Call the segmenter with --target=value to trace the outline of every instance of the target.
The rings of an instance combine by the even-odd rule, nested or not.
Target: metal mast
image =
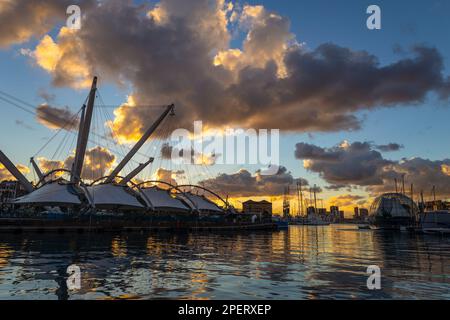
[[[77,139],[76,150],[78,150],[80,146],[81,138],[81,134],[83,131],[83,125],[85,114],[86,109],[86,105],[84,104],[83,103],[82,109],[79,126],[78,134]],[[79,154],[76,154],[73,162],[71,168],[71,172],[73,172],[75,167],[75,163],[79,162],[78,161]],[[72,177],[71,175],[71,179],[72,181]]]
[[[111,183],[114,179],[130,160],[154,132],[160,124],[169,113],[173,114],[174,104],[170,104],[166,109],[156,121],[147,130],[137,143],[133,147],[130,151],[116,167],[113,171],[108,177],[105,181],[105,183]]]
[[[43,179],[43,175],[39,167],[36,162],[35,162],[33,157],[31,157],[30,160],[31,163],[40,181],[41,180]]]
[[[5,167],[19,182],[25,189],[26,191],[30,193],[34,190],[33,186],[27,179],[16,167],[2,151],[0,149],[0,161]]]
[[[89,137],[89,134],[94,105],[96,89],[97,81],[97,77],[94,77],[89,95],[89,99],[85,112],[83,107],[82,117],[80,120],[80,127],[81,131],[78,132],[77,146],[74,163],[72,168],[71,175],[71,182],[76,183],[80,181],[81,174],[83,166],[85,154]]]
[[[120,183],[120,185],[125,185],[132,179],[137,175],[148,165],[154,161],[154,158],[152,157],[146,162],[141,164],[126,176]]]

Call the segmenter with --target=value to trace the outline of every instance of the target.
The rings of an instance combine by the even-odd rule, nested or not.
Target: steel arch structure
[[[43,175],[41,179],[37,182],[36,187],[41,184],[41,186],[51,182],[55,180],[51,180],[46,182],[45,179],[53,174],[58,172],[62,172],[71,173],[71,171],[67,169],[63,168],[57,168],[59,169],[54,169],[50,171]]]
[[[225,209],[229,209],[230,207],[229,203],[225,200],[219,195],[215,192],[205,187],[199,185],[189,184],[186,184],[182,185],[178,185],[179,188],[186,187],[188,187],[200,189],[205,191],[211,194],[221,201],[225,206]]]
[[[141,186],[145,184],[152,183],[160,183],[168,186],[171,188],[168,190],[172,190],[173,189],[184,195],[185,195],[185,192],[178,187],[180,186],[176,186],[168,182],[159,180],[148,180],[146,181],[140,182],[139,184],[135,185],[139,190],[141,190]],[[189,197],[185,196],[185,200],[186,199],[189,201],[191,209],[197,211],[198,211],[198,207],[196,205]]]

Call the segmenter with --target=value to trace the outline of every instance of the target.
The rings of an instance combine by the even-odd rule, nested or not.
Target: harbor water
[[[450,237],[389,231],[359,230],[353,225],[331,225],[327,226],[290,226],[288,230],[273,231],[226,233],[132,233],[110,234],[44,233],[0,234],[0,299],[450,299]],[[381,289],[369,290],[367,286],[367,268],[372,265],[380,266],[381,274]],[[67,285],[67,268],[73,264],[80,268],[81,289],[69,289]]]

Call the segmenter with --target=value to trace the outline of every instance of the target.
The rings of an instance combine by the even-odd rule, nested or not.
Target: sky
[[[122,108],[108,108],[98,114],[110,117],[114,128],[124,143],[119,149],[129,150],[135,136],[141,133],[149,119],[155,119],[160,109],[140,107],[175,102],[178,117],[170,128],[187,128],[195,120],[201,120],[210,128],[234,127],[280,129],[280,173],[273,178],[261,176],[252,165],[213,165],[176,168],[161,160],[141,175],[142,179],[155,175],[176,180],[182,172],[195,182],[202,181],[213,189],[240,201],[249,197],[276,200],[279,209],[284,187],[300,178],[321,188],[320,196],[328,205],[339,204],[348,211],[355,205],[368,206],[374,195],[393,190],[393,179],[402,177],[427,195],[435,184],[440,197],[447,198],[450,191],[449,133],[450,43],[448,36],[450,3],[446,1],[268,1],[224,1],[198,0],[189,2],[177,0],[147,1],[51,1],[16,1],[0,0],[0,91],[26,101],[34,111],[30,114],[0,99],[0,149],[16,163],[28,167],[27,177],[34,179],[28,159],[35,154],[41,159],[40,166],[70,163],[70,142],[64,151],[54,152],[62,139],[72,134],[60,133],[53,144],[36,154],[59,127],[46,121],[52,115],[64,116],[78,111],[88,93],[90,80],[95,73],[99,78],[99,90],[105,104]],[[111,148],[97,149],[95,141],[90,144],[92,161],[101,161],[100,173],[104,173],[122,158]],[[79,4],[83,16],[81,31],[71,31],[65,28],[65,10],[71,2]],[[381,30],[369,30],[366,25],[368,5],[377,4],[381,10]],[[149,151],[162,145],[154,141],[142,149]],[[97,128],[102,128],[102,117],[97,115]],[[143,161],[145,155],[138,155],[136,161]],[[69,113],[60,113],[67,106]],[[1,178],[8,178],[3,169]]]

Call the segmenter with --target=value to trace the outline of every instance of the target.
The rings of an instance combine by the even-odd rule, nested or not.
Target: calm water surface
[[[316,227],[308,226],[291,226],[289,231],[243,233],[235,234],[213,234],[209,233],[189,234],[160,233],[156,234],[28,234],[14,235],[0,234],[0,299],[101,299],[124,298],[163,299],[167,298],[184,299],[355,299],[359,298],[404,299],[450,299],[450,237],[445,237],[365,230],[356,230],[354,226],[342,225]],[[381,290],[371,291],[366,288],[366,268],[370,265],[378,265],[382,270]],[[75,264],[81,268],[81,290],[73,292],[66,288],[67,266]]]

